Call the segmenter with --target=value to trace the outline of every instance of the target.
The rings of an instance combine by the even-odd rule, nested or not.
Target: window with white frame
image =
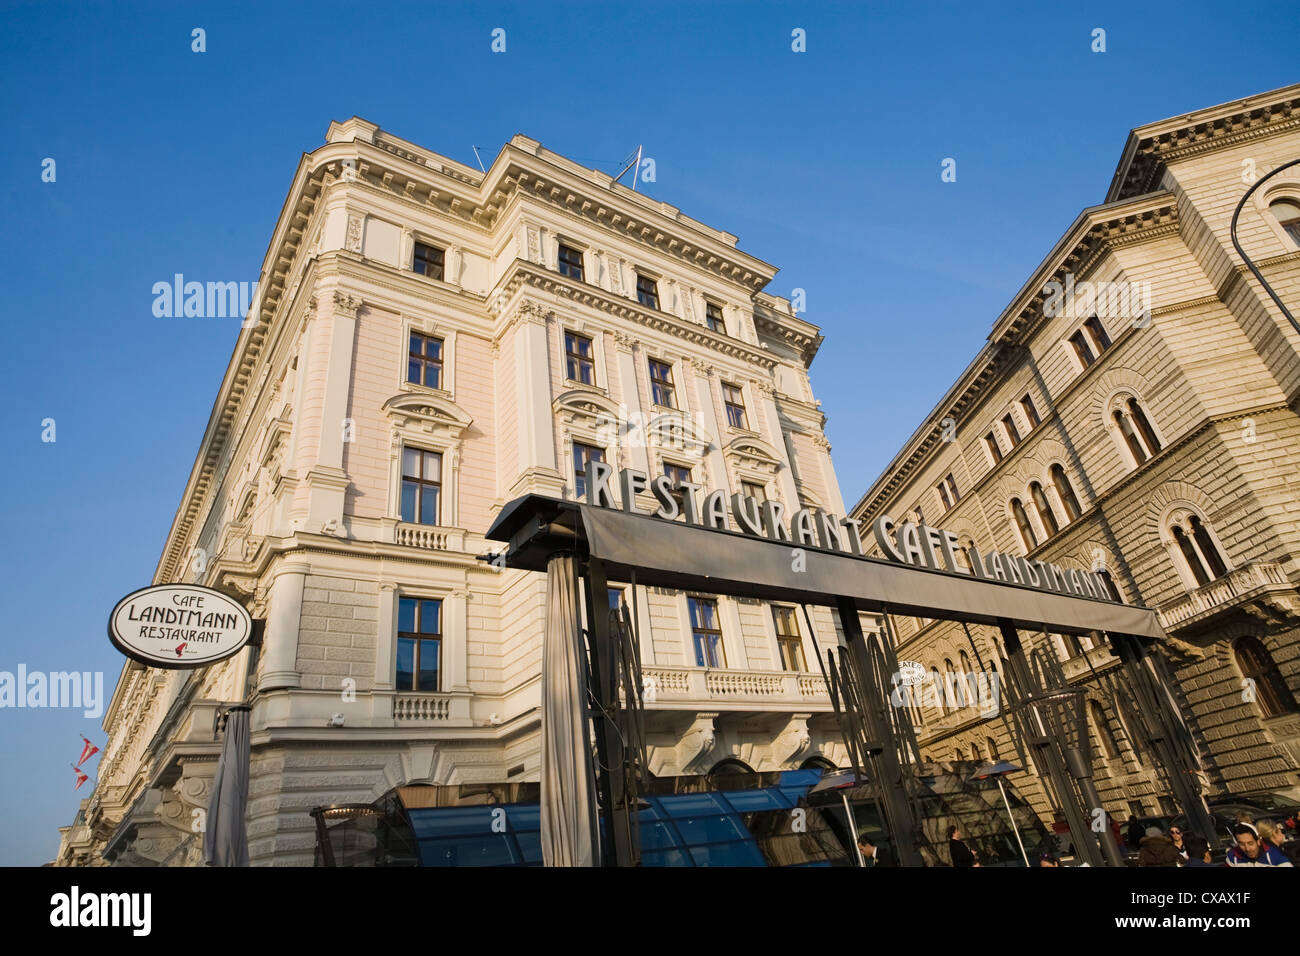
[[[1137,398],[1131,396],[1112,404],[1111,416],[1116,430],[1135,465],[1141,465],[1151,458],[1161,450],[1162,445],[1145,411]]]
[[[1200,587],[1228,574],[1228,566],[1210,529],[1197,513],[1188,510],[1177,510],[1169,518],[1169,534],[1177,554],[1182,563],[1181,568],[1185,580]]]

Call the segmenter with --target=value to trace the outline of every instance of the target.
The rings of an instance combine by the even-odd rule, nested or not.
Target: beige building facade
[[[1140,127],[1130,134],[1104,203],[1083,210],[992,326],[987,343],[851,512],[866,527],[882,514],[955,531],[964,545],[1051,561],[1064,567],[1105,571],[1122,600],[1155,608],[1169,638],[1158,649],[1172,673],[1176,698],[1202,751],[1210,794],[1300,790],[1300,338],[1233,250],[1229,227],[1237,203],[1257,178],[1300,155],[1300,85]],[[1119,664],[1103,641],[1039,633],[1026,642],[1053,648],[1068,680],[1088,688],[1088,718],[1100,797],[1116,817],[1175,810],[1167,786],[1131,747],[1131,732],[1101,679]],[[1300,166],[1267,181],[1242,211],[1238,233],[1248,255],[1293,312],[1300,312]],[[996,663],[1004,651],[992,629],[898,617],[899,657],[921,663],[937,687]],[[933,759],[1016,758],[1003,718],[990,719],[943,692],[915,711],[922,754]],[[1011,778],[1046,820],[1053,810],[1032,766]]]
[[[737,248],[737,239],[517,135],[482,173],[355,119],[330,125],[325,145],[303,156],[274,229],[252,309],[238,340],[153,580],[197,582],[237,595],[266,626],[263,647],[193,672],[125,665],[103,722],[107,740],[95,788],[63,835],[59,864],[180,865],[201,863],[203,820],[221,742],[213,723],[224,705],[251,698],[251,790],[247,819],[253,865],[311,865],[314,846],[312,807],[375,800],[398,785],[522,782],[538,780],[540,658],[545,611],[545,576],[501,569],[480,557],[500,549],[482,536],[505,503],[525,493],[577,498],[580,462],[589,456],[698,484],[843,514],[844,506],[808,373],[822,336],[784,300],[762,291],[777,270]],[[703,773],[726,760],[769,771],[843,759],[811,639],[791,614],[758,602],[641,588],[635,600],[647,687],[651,770],[659,774]],[[821,639],[835,641],[835,623],[825,610],[814,616]]]

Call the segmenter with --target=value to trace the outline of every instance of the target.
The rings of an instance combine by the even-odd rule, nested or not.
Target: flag
[[[89,776],[83,772],[73,764],[74,773],[76,774],[77,781],[74,789],[79,789],[81,785],[85,783]]]
[[[78,768],[90,757],[99,752],[99,748],[91,743],[89,740],[82,735],[83,742],[84,742],[82,753],[80,758],[75,766]]]

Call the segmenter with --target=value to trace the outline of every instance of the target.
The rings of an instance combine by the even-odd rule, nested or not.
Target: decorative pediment
[[[454,402],[438,394],[424,393],[402,393],[391,398],[384,403],[383,410],[398,428],[421,432],[443,440],[459,439],[464,431],[472,424],[472,417]]]
[[[553,400],[553,411],[563,423],[587,428],[600,432],[612,429],[617,434],[618,426],[626,418],[626,410],[613,402],[601,392],[589,389],[575,388],[562,393]]]
[[[782,467],[782,461],[777,451],[769,444],[753,436],[743,435],[734,439],[726,445],[723,451],[728,463],[735,467],[767,474],[775,475]]]
[[[648,417],[644,425],[644,437],[648,446],[659,451],[677,452],[696,458],[703,458],[712,443],[712,437],[701,425],[696,417],[687,415],[678,410],[659,412]]]

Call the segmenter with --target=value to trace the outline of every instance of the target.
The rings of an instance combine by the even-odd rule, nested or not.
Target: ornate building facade
[[[221,743],[213,724],[222,707],[250,696],[252,753],[248,827],[253,865],[312,863],[314,806],[375,800],[398,785],[518,782],[538,780],[540,655],[545,614],[545,576],[500,569],[478,557],[499,548],[482,537],[503,504],[525,493],[577,498],[588,456],[699,484],[841,513],[845,511],[807,371],[822,338],[784,299],[763,292],[776,269],[738,249],[735,238],[516,135],[483,174],[355,119],[330,125],[325,145],[303,156],[274,230],[255,303],[237,343],[153,581],[194,581],[237,594],[266,626],[264,646],[203,670],[170,672],[126,664],[103,722],[108,739],[95,789],[63,836],[59,863],[148,865],[198,863],[202,816]],[[767,771],[840,756],[810,637],[790,613],[755,602],[642,588],[611,595],[636,607],[647,685],[651,769],[660,774],[701,773],[725,761]],[[815,615],[821,638],[836,639],[831,615]]]
[[[1229,228],[1237,203],[1257,178],[1300,155],[1300,85],[1140,127],[1131,133],[1103,204],[1083,210],[993,325],[987,343],[852,511],[866,526],[883,513],[953,530],[964,544],[1105,572],[1122,599],[1156,609],[1169,640],[1158,650],[1169,665],[1177,698],[1201,749],[1210,793],[1300,792],[1300,337],[1234,251]],[[1174,810],[1166,785],[1131,747],[1131,734],[1104,677],[1118,663],[1104,642],[1040,633],[1033,641],[1052,646],[1069,681],[1085,686],[1099,790],[1108,810],[1117,817]],[[1300,312],[1300,167],[1293,167],[1257,189],[1240,216],[1239,235],[1246,252],[1293,312]],[[961,685],[960,676],[997,663],[1003,652],[993,629],[914,619],[896,619],[900,657],[921,663],[937,687]],[[933,759],[1016,758],[1002,716],[991,720],[947,691],[916,710],[922,753]],[[1010,778],[1048,820],[1052,809],[1031,767]]]

